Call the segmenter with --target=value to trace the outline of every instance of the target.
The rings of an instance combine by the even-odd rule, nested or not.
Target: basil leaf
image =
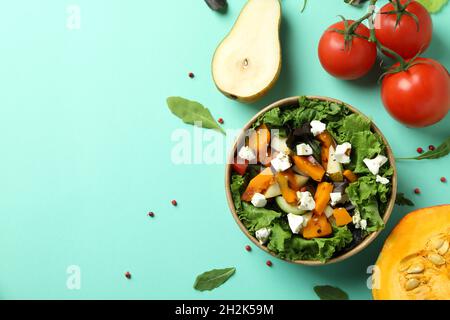
[[[349,300],[348,294],[342,290],[336,287],[326,285],[324,286],[318,286],[314,287],[314,290],[318,297],[322,300]]]
[[[220,286],[224,283],[235,273],[236,270],[233,266],[232,268],[220,269],[216,269],[209,271],[197,276],[194,286],[195,289],[201,291],[210,291]]]
[[[205,1],[210,8],[215,11],[224,11],[227,9],[228,3],[227,5],[227,0],[205,0]]]
[[[430,13],[435,13],[439,11],[447,4],[448,0],[417,0],[417,2],[418,2],[424,6]]]
[[[416,157],[408,158],[400,158],[397,160],[419,160],[432,159],[436,159],[444,157],[450,153],[450,137],[448,137],[442,144],[433,150],[431,150],[427,152]]]
[[[415,204],[409,199],[405,197],[404,193],[397,193],[396,202],[397,205],[402,206],[414,206]]]
[[[369,0],[344,0],[344,2],[354,6],[362,5],[361,4],[368,1]]]
[[[181,97],[168,97],[167,102],[168,106],[172,113],[181,119],[184,123],[189,124],[195,125],[200,124],[204,128],[217,130],[225,135],[226,134],[222,127],[215,121],[210,112],[210,111],[201,104],[197,102],[188,100]]]

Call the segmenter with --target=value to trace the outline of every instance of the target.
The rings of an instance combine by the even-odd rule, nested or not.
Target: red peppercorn
[[[429,148],[430,151],[434,151],[435,150],[435,146],[434,145],[430,145]]]
[[[149,211],[148,216],[153,218],[155,216],[154,212],[150,212]]]
[[[224,119],[223,118],[219,118],[218,121],[220,124],[224,124]]]
[[[446,177],[441,177],[440,180],[442,183],[446,183],[447,181]]]
[[[189,74],[189,78],[193,79],[195,77],[194,73],[190,72]]]
[[[176,200],[172,200],[171,203],[173,206],[177,206],[178,204]]]
[[[415,188],[414,191],[415,194],[420,194],[421,192],[419,188]]]
[[[246,247],[245,245],[245,250],[249,252],[252,250],[251,246],[247,245]]]
[[[420,154],[424,153],[423,152],[423,148],[419,147],[418,149],[417,147],[417,152]]]
[[[125,275],[125,276],[127,279],[131,279],[131,273],[130,272],[126,272]]]
[[[269,260],[266,262],[266,264],[268,267],[272,267],[273,263]]]
[[[309,189],[306,187],[302,187],[300,190],[300,192],[305,192]]]

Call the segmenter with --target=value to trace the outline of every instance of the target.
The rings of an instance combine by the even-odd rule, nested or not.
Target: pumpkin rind
[[[450,204],[417,210],[406,215],[394,229],[386,241],[374,269],[372,293],[374,300],[450,300],[450,251],[449,247],[450,239]]]

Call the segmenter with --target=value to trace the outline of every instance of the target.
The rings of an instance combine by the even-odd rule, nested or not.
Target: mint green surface
[[[364,252],[340,264],[314,268],[294,265],[273,259],[273,268],[266,267],[267,254],[254,247],[250,254],[243,249],[249,241],[236,225],[227,206],[224,190],[224,165],[174,165],[171,161],[171,133],[178,128],[188,128],[170,113],[165,104],[166,96],[178,95],[205,103],[216,117],[224,117],[226,128],[240,129],[259,109],[281,98],[301,94],[320,95],[338,98],[355,106],[372,118],[384,133],[398,156],[415,155],[416,147],[439,143],[450,134],[450,116],[436,126],[424,129],[410,129],[394,121],[382,107],[376,82],[377,70],[361,81],[347,82],[334,79],[322,70],[316,54],[317,44],[323,30],[337,19],[339,13],[353,18],[362,15],[364,10],[350,7],[341,0],[310,0],[304,13],[300,14],[302,0],[284,0],[282,30],[283,70],[277,85],[264,99],[250,106],[228,100],[216,90],[210,74],[211,57],[217,45],[228,32],[245,1],[232,0],[227,15],[214,13],[200,0],[151,1],[147,0],[112,0],[42,1],[16,0],[4,2],[0,11],[0,80],[0,299],[7,299],[172,299],[316,299],[312,286],[326,284],[340,287],[348,292],[351,299],[370,299],[366,270],[375,261],[387,233],[410,208],[396,208],[386,231]],[[414,201],[417,208],[450,202],[450,186],[439,181],[440,176],[450,177],[449,157],[432,161],[398,163],[399,189]],[[449,47],[450,7],[432,17],[435,27],[433,44],[424,56],[436,58],[449,69],[450,65]],[[191,288],[196,276],[210,268],[237,267],[236,275],[216,291],[200,293]],[[73,3],[81,7],[81,30],[66,29],[66,6]],[[77,264],[81,269],[81,290],[68,290],[66,268]],[[153,220],[145,216],[150,209],[157,215]],[[423,193],[418,197],[411,192],[419,186]],[[132,273],[132,281],[124,278],[126,270]],[[191,71],[197,75],[193,81],[186,76]],[[179,206],[175,208],[169,202],[177,198]]]

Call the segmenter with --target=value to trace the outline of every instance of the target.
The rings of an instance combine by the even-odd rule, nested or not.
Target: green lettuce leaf
[[[257,208],[252,205],[242,201],[242,210],[238,213],[241,220],[245,226],[249,231],[253,233],[261,228],[270,227],[273,221],[281,216],[282,213],[271,210],[263,208]]]
[[[431,13],[436,13],[438,12],[447,4],[448,0],[418,0],[416,1],[420,3]]]
[[[245,178],[239,175],[233,175],[232,178],[232,182],[230,186],[230,188],[232,196],[236,211],[238,212],[242,210],[241,194],[243,193],[244,189],[245,182]]]

